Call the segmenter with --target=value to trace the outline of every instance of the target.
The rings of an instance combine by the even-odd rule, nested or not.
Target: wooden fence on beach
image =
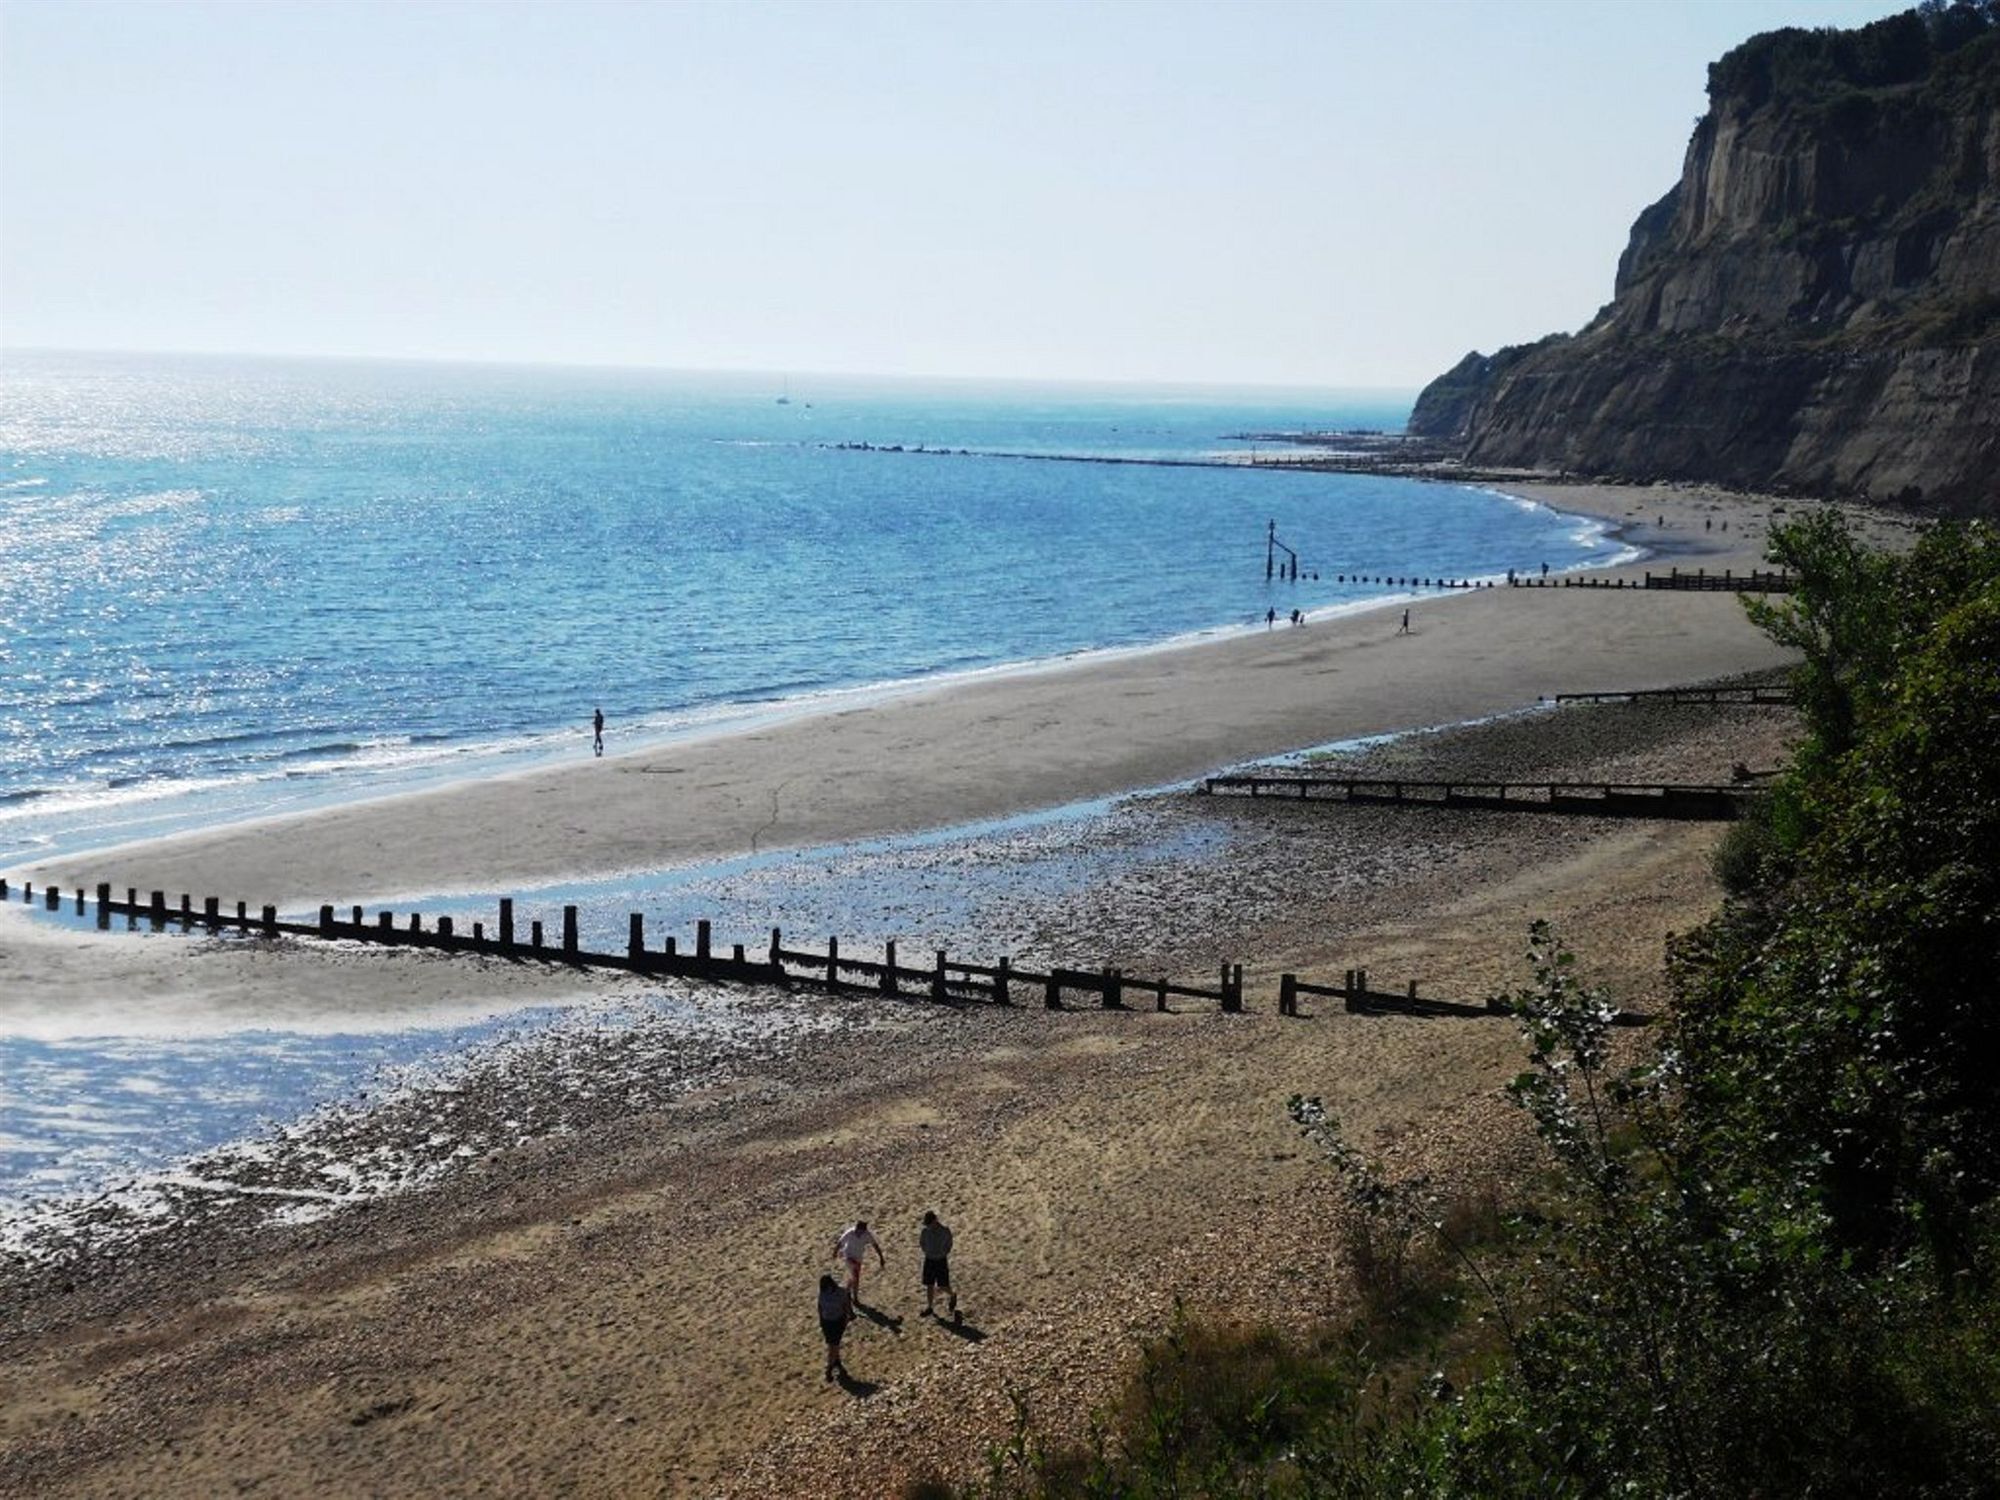
[[[1614,783],[1408,780],[1391,778],[1237,774],[1207,777],[1199,788],[1203,793],[1271,797],[1294,801],[1333,801],[1369,805],[1720,821],[1736,820],[1750,800],[1762,794],[1757,788],[1728,784]]]
[[[1773,593],[1790,593],[1795,585],[1788,571],[1773,572],[1757,570],[1739,576],[1727,569],[1720,574],[1709,574],[1702,568],[1686,574],[1676,567],[1660,576],[1648,571],[1644,576],[1646,589]]]
[[[1558,704],[1586,702],[1619,701],[1663,702],[1677,704],[1786,706],[1795,705],[1796,695],[1788,685],[1727,685],[1654,689],[1556,693],[1553,700]]]
[[[513,899],[501,898],[494,931],[477,921],[465,932],[446,914],[426,923],[422,913],[320,906],[316,922],[282,919],[277,908],[204,898],[198,907],[187,893],[171,906],[161,890],[142,901],[133,887],[118,901],[109,883],[101,883],[92,899],[81,886],[70,894],[76,917],[86,916],[94,904],[96,925],[107,930],[122,916],[128,929],[225,932],[425,949],[465,956],[824,992],[1004,1006],[1037,1000],[1050,1011],[1074,1008],[1065,1001],[1081,998],[1097,1009],[1169,1011],[1172,998],[1212,1003],[1227,1014],[1246,1010],[1243,965],[1222,963],[1214,987],[1135,977],[1118,968],[1053,967],[1043,972],[1016,967],[1006,956],[991,964],[966,962],[937,949],[926,967],[899,963],[893,939],[880,960],[843,955],[836,937],[822,950],[788,946],[778,928],[771,929],[767,947],[714,943],[709,921],[698,922],[692,947],[683,949],[672,934],[658,947],[648,947],[643,913],[630,913],[625,952],[596,952],[580,946],[577,906],[563,906],[559,934],[551,942],[540,920],[528,922],[525,938],[517,928]],[[1289,972],[1280,975],[1277,1014],[1300,1018],[1300,997],[1338,998],[1346,1012],[1365,1015],[1398,1014],[1429,1018],[1494,1015],[1504,1009],[1492,1002],[1462,1002],[1421,995],[1415,980],[1401,990],[1375,990],[1365,970],[1348,970],[1338,986],[1312,984]],[[39,901],[50,912],[67,910],[60,887],[44,886]],[[35,906],[36,890],[31,882],[21,887],[21,900]],[[9,882],[0,878],[0,902],[11,898]]]
[[[1757,593],[1789,593],[1794,586],[1789,574],[1758,571],[1739,575],[1730,570],[1711,575],[1700,569],[1686,574],[1675,568],[1665,574],[1646,572],[1640,581],[1621,577],[1608,578],[1589,573],[1572,573],[1534,576],[1516,573],[1506,577],[1507,587],[1523,589],[1563,588],[1623,590],[1628,588],[1650,590],[1748,592]]]

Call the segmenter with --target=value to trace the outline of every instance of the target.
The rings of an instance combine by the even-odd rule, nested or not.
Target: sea
[[[1402,429],[1409,393],[1117,386],[12,351],[0,359],[0,873],[44,857],[585,754],[593,712],[602,709],[612,750],[891,691],[903,685],[1261,629],[1267,616],[1359,609],[1411,591],[1353,577],[1478,578],[1609,565],[1633,555],[1603,524],[1479,487],[1283,468],[1306,451],[1272,433]],[[355,1090],[378,1069],[455,1051],[484,1023],[345,1031],[134,1035],[0,1013],[0,1207],[89,1191]],[[1272,556],[1297,560],[1297,578],[1266,576]]]

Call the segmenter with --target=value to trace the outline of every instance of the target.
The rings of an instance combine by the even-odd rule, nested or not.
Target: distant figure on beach
[[[1407,607],[1402,613],[1401,625],[1398,634],[1407,634],[1411,633],[1410,624],[1410,611]]]
[[[1705,517],[1704,522],[1704,530],[1708,531],[1712,530],[1713,524],[1713,517]]]
[[[870,1231],[865,1220],[859,1220],[840,1234],[834,1245],[834,1255],[846,1262],[849,1279],[848,1292],[857,1306],[860,1301],[860,1287],[865,1255],[871,1248],[877,1254],[879,1268],[885,1268],[886,1264],[880,1245]]]
[[[1549,572],[1549,566],[1545,560],[1540,565],[1541,576],[1545,578]]]
[[[926,1301],[921,1316],[934,1316],[934,1299],[937,1292],[943,1290],[948,1300],[948,1308],[955,1322],[959,1321],[958,1300],[951,1283],[948,1261],[953,1242],[952,1230],[940,1221],[934,1211],[925,1211],[919,1233],[919,1244],[922,1255],[922,1280]]]
[[[838,1375],[847,1375],[840,1353],[843,1336],[852,1316],[852,1303],[848,1293],[831,1274],[821,1274],[817,1299],[818,1318],[826,1347],[825,1379],[830,1382]]]
[[[601,757],[604,750],[603,733],[605,720],[600,706],[595,710],[593,719],[594,739],[594,755]]]
[[[1275,607],[1271,607],[1267,612],[1267,630],[1273,628],[1275,624]]]

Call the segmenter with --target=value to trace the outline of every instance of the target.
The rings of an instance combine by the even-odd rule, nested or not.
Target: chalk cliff
[[[1862,496],[1955,513],[2000,514],[2000,0],[1959,0],[1848,31],[1779,31],[1754,38],[1710,67],[1709,108],[1692,135],[1680,181],[1635,221],[1610,302],[1583,331],[1464,360],[1421,393],[1410,431],[1459,441],[1469,465],[1560,469],[1597,475],[1689,479],[1830,496]]]

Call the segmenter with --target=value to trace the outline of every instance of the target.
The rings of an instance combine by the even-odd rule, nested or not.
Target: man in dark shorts
[[[948,1260],[953,1241],[952,1231],[939,1220],[935,1212],[927,1211],[923,1217],[918,1239],[922,1255],[922,1281],[926,1298],[922,1316],[934,1316],[934,1297],[940,1290],[946,1295],[950,1312],[955,1322],[959,1320],[957,1297],[951,1284]]]
[[[827,1353],[825,1377],[829,1382],[847,1373],[840,1356],[841,1342],[852,1315],[852,1302],[847,1290],[830,1274],[823,1274],[820,1279],[817,1302],[818,1314]]]
[[[594,712],[593,720],[594,742],[594,755],[601,757],[604,751],[603,734],[605,720],[600,706]]]

